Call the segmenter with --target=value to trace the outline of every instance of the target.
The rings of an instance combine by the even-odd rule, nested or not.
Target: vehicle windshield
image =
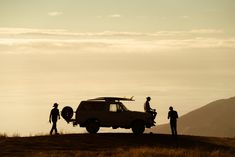
[[[119,102],[119,106],[122,111],[128,111],[128,110],[125,105],[124,106],[122,102]]]

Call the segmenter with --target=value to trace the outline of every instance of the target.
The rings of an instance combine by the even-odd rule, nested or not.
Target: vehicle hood
[[[130,115],[134,115],[139,117],[140,118],[150,118],[151,116],[149,113],[137,111],[129,111],[130,113]]]

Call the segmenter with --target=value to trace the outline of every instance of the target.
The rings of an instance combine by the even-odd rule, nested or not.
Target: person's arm
[[[58,109],[58,117],[60,120],[60,114]]]
[[[168,120],[170,117],[170,112],[168,112]]]
[[[154,112],[156,112],[156,110],[150,107],[150,110]]]
[[[51,117],[52,115],[50,111],[49,119],[49,123],[51,123]]]
[[[59,120],[60,118],[60,116],[59,109],[57,109],[57,114]]]
[[[178,113],[176,111],[176,118],[178,118]]]

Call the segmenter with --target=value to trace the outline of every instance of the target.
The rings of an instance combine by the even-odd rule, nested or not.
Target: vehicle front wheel
[[[144,122],[140,120],[137,120],[133,122],[132,127],[132,132],[135,134],[143,134],[144,130],[145,130],[145,126]]]
[[[98,132],[100,127],[99,124],[100,123],[96,120],[89,120],[86,125],[86,129],[90,134],[94,134]]]

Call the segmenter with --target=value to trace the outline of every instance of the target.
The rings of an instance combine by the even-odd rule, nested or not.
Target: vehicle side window
[[[109,111],[112,112],[117,112],[117,105],[115,104],[110,104]]]

